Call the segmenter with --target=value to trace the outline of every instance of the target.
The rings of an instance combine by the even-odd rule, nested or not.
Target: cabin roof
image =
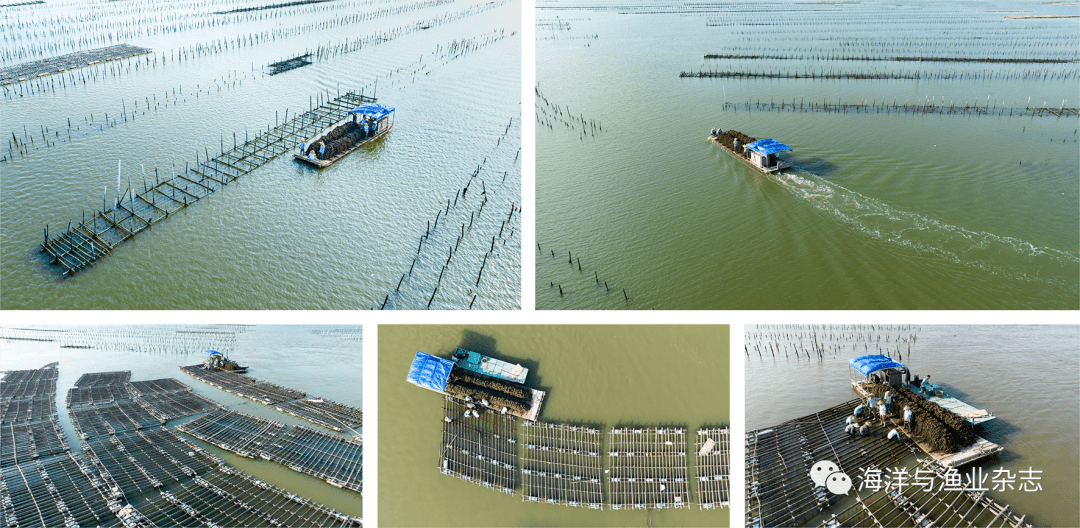
[[[906,369],[906,366],[893,360],[887,356],[883,355],[866,355],[849,360],[850,365],[864,375],[881,370],[889,368],[902,368]]]
[[[791,150],[791,148],[773,139],[763,139],[761,140],[755,141],[746,145],[746,148],[755,152],[761,155],[766,156],[777,152]]]
[[[370,116],[376,119],[381,119],[386,116],[395,111],[395,108],[376,103],[365,103],[347,112],[350,114],[362,114]]]
[[[443,393],[455,362],[450,360],[437,357],[418,351],[415,356],[407,377],[407,381],[421,387]]]

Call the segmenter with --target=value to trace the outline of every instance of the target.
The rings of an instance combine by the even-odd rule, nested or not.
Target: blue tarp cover
[[[454,363],[452,360],[440,358],[418,351],[414,358],[407,377],[407,381],[421,387],[443,393]]]
[[[206,355],[217,355],[221,354],[220,352],[212,350],[207,350],[203,353]]]
[[[791,150],[791,148],[779,142],[772,139],[763,139],[747,144],[746,148],[765,156],[782,151]]]
[[[350,114],[361,114],[371,116],[378,120],[386,116],[395,111],[395,108],[386,106],[376,103],[365,103],[348,112]]]
[[[849,360],[850,365],[864,375],[884,369],[889,368],[906,368],[906,366],[893,360],[887,356],[883,355],[866,355]]]

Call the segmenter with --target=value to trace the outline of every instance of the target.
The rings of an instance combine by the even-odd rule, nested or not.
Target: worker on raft
[[[881,420],[883,428],[886,424],[886,419],[887,411],[885,403],[879,401],[878,406],[879,416]]]
[[[855,423],[853,423],[849,422],[846,427],[845,430],[846,433],[851,436],[855,436],[858,431],[858,428]]]
[[[868,421],[862,424],[859,429],[859,436],[867,436],[870,432],[870,422]]]
[[[932,394],[932,386],[930,382],[930,376],[929,373],[922,382],[921,387],[921,392],[924,397],[927,396],[928,392]]]
[[[905,406],[904,409],[903,418],[905,425],[910,425],[913,417],[913,414],[909,406]]]
[[[887,412],[891,413],[892,407],[892,395],[891,391],[886,391],[884,396],[886,411]]]
[[[854,417],[857,418],[861,415],[864,409],[864,405],[858,405],[854,410]]]

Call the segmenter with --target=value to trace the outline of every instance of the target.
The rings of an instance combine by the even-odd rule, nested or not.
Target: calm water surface
[[[903,363],[922,378],[928,374],[950,394],[978,408],[992,411],[998,418],[980,427],[979,435],[1005,448],[997,458],[977,463],[988,476],[1002,467],[1017,475],[1019,470],[1042,470],[1041,491],[1029,493],[1018,490],[988,492],[995,501],[1010,505],[1035,526],[1076,526],[1080,521],[1076,498],[1080,492],[1080,408],[1080,326],[922,326],[900,332],[895,329],[870,332],[865,325],[859,325],[862,334],[881,336],[883,349],[895,350],[897,333],[905,337],[916,335],[909,354],[907,342],[899,342]],[[857,398],[849,383],[849,358],[878,353],[873,342],[826,338],[826,342],[841,345],[839,353],[828,349],[822,359],[798,359],[789,351],[774,356],[766,349],[760,359],[754,347],[779,342],[781,347],[810,346],[808,337],[800,345],[798,339],[772,336],[794,330],[747,326],[746,374],[746,430],[765,428]],[[851,327],[815,327],[818,336],[852,335]],[[892,346],[885,345],[891,333]]]
[[[123,39],[130,44],[154,48],[154,54],[122,63],[122,73],[114,76],[110,65],[68,72],[77,81],[61,87],[59,75],[43,79],[58,85],[45,91],[23,82],[4,91],[1,131],[18,138],[47,126],[54,147],[41,147],[41,136],[25,155],[5,151],[1,171],[3,308],[150,309],[366,309],[381,306],[412,262],[425,227],[483,163],[476,183],[486,179],[488,205],[461,242],[458,254],[447,270],[431,308],[466,308],[475,294],[474,308],[517,308],[520,303],[520,223],[516,214],[484,267],[484,280],[475,285],[478,270],[513,203],[520,205],[520,3],[352,1],[260,11],[243,15],[215,15],[211,12],[250,4],[144,2],[137,7],[105,2],[76,2],[5,8],[5,31],[21,39],[6,44],[9,51],[132,28],[129,20],[140,21],[151,33]],[[102,193],[117,196],[117,161],[122,161],[121,190],[154,180],[155,168],[164,176],[195,162],[195,151],[231,149],[234,133],[240,142],[285,116],[308,110],[310,100],[331,98],[348,90],[362,91],[397,109],[395,129],[385,138],[318,172],[283,155],[114,250],[110,256],[64,281],[38,252],[46,223],[54,234],[102,205]],[[455,225],[442,229],[387,307],[424,308],[438,277]],[[312,65],[273,76],[260,73],[264,65],[322,47],[336,48],[359,38],[367,39],[359,50],[321,55]],[[175,51],[200,44],[241,39],[244,44],[176,61]],[[85,24],[47,23],[58,16],[90,17]],[[44,39],[39,33],[69,26],[67,35]],[[44,20],[35,39],[21,25]],[[78,75],[99,72],[84,86]],[[248,45],[247,37],[263,33],[263,39]],[[106,113],[113,126],[101,127]]]
[[[39,327],[96,337],[77,338],[70,342],[80,344],[94,342],[95,349],[59,348],[72,337],[52,342],[37,342],[0,339],[0,371],[34,369],[58,360],[57,408],[66,439],[81,452],[81,443],[71,422],[65,403],[68,391],[83,373],[130,370],[132,381],[173,377],[191,387],[195,392],[237,411],[292,425],[300,425],[336,434],[332,431],[202,383],[181,372],[177,367],[201,363],[204,349],[215,347],[243,365],[250,366],[249,374],[255,378],[363,409],[360,327],[290,326],[229,327],[223,326],[161,326],[59,327]],[[323,481],[269,461],[247,459],[186,436],[228,463],[258,478],[353,516],[362,516],[362,503],[360,494],[333,487]],[[198,346],[199,340],[190,334],[178,336],[177,331],[236,333],[232,338],[210,335],[203,339],[207,346]],[[169,427],[195,418],[191,417],[170,421]],[[6,337],[12,335],[11,327],[0,328]]]
[[[906,104],[986,105],[1020,112],[1027,106],[1078,106],[1077,19],[1005,20],[999,8],[1077,15],[1077,6],[1047,6],[1030,2],[935,3],[931,5],[793,3],[746,9],[685,3],[627,2],[544,2],[537,2],[537,226],[536,299],[541,309],[625,308],[638,309],[890,309],[1077,308],[1080,301],[1080,157],[1076,117],[963,116],[790,111],[791,103]],[[791,145],[794,169],[778,178],[758,174],[705,140],[715,126]],[[792,72],[923,74],[920,80],[679,78],[680,71]],[[915,56],[1061,60],[1065,63],[888,62],[839,58]],[[791,56],[786,59],[703,59],[705,54]],[[788,110],[758,111],[758,103],[786,102]],[[926,79],[944,73],[982,76],[963,80]],[[1035,68],[1049,77],[1032,79]]]
[[[540,413],[541,420],[596,424],[607,430],[620,424],[683,426],[692,431],[703,426],[723,426],[729,424],[728,385],[728,326],[611,327],[607,326],[381,326],[379,330],[380,426],[379,522],[388,526],[728,526],[729,510],[668,509],[651,512],[598,510],[522,502],[520,497],[499,493],[438,473],[442,420],[442,396],[404,381],[416,350],[447,358],[458,346],[530,367],[528,386],[549,391]],[[415,507],[420,497],[424,507]]]

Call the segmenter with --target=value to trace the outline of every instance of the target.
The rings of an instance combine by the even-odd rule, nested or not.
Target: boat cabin
[[[745,145],[745,151],[750,162],[758,168],[766,172],[777,172],[790,167],[790,163],[781,160],[777,157],[777,153],[791,150],[791,148],[779,142],[772,139],[762,139]]]
[[[872,379],[877,382],[886,383],[895,388],[907,385],[910,380],[910,371],[906,366],[893,360],[887,356],[881,355],[866,355],[849,360],[850,368],[863,375],[863,380],[856,380],[852,377],[852,382],[858,391],[860,385]]]
[[[378,103],[371,102],[365,103],[347,112],[351,117],[352,121],[362,125],[366,122],[369,126],[368,136],[373,137],[393,126],[393,119],[395,108],[386,106]]]

